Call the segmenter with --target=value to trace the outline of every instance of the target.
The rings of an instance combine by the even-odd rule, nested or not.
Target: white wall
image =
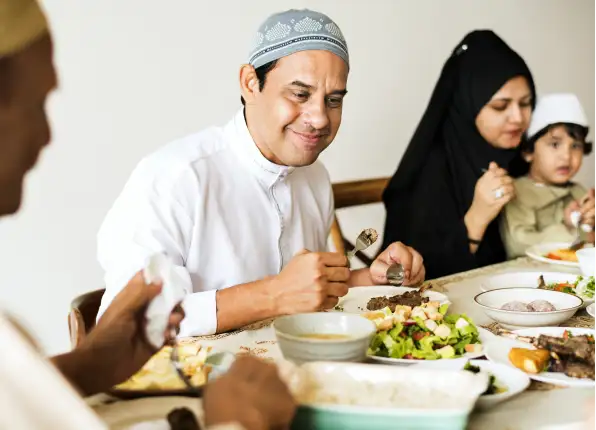
[[[594,0],[486,0],[414,1],[378,0],[304,0],[194,1],[104,0],[100,2],[45,1],[55,39],[60,86],[49,105],[54,134],[53,143],[27,181],[25,205],[18,216],[0,222],[0,257],[2,264],[0,303],[21,317],[51,354],[68,348],[66,317],[70,300],[76,295],[101,286],[102,275],[95,260],[95,233],[103,217],[139,158],[170,140],[212,124],[225,122],[239,107],[237,75],[257,25],[270,13],[292,7],[309,7],[327,13],[339,23],[349,43],[352,66],[341,131],[323,158],[334,181],[391,175],[420,116],[447,55],[466,32],[476,28],[492,28],[525,57],[535,75],[539,92],[570,91],[579,94],[590,118],[594,119]],[[381,206],[355,210],[340,217],[351,236],[364,227],[382,228],[384,215]],[[594,157],[587,158],[579,178],[587,185],[594,185]]]

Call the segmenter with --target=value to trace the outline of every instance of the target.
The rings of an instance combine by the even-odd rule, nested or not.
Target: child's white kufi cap
[[[554,94],[550,94],[540,97],[533,113],[531,122],[526,134],[530,139],[543,129],[553,124],[566,123],[579,125],[588,128],[589,124],[585,113],[579,100],[574,94],[568,93],[558,93]]]

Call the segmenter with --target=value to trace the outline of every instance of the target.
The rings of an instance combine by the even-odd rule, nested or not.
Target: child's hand
[[[564,211],[564,224],[570,229],[575,229],[576,227],[573,222],[573,218],[575,218],[571,215],[575,212],[579,212],[580,210],[580,205],[578,201],[574,200],[568,204]]]
[[[594,227],[595,223],[595,191],[593,187],[582,199],[580,208],[579,210],[582,215],[581,224],[585,224]]]

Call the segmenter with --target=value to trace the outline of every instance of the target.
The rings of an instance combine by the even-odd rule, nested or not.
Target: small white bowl
[[[506,328],[514,328],[556,326],[572,317],[583,304],[583,300],[577,296],[556,291],[544,290],[533,288],[504,288],[487,291],[476,295],[474,300],[490,318],[496,321]],[[529,312],[504,310],[500,308],[508,302],[517,301],[527,304],[535,300],[545,300],[551,303],[557,310],[548,312]]]
[[[538,278],[542,274],[546,284],[559,283],[576,283],[578,276],[577,274],[560,272],[544,272],[531,271],[527,272],[510,272],[486,277],[480,285],[480,291],[488,291],[496,289],[517,288],[538,288]],[[582,309],[595,302],[594,298],[581,297],[583,302]]]
[[[312,361],[334,361],[355,362],[364,361],[371,340],[376,331],[376,324],[360,315],[334,312],[318,312],[292,315],[281,317],[274,321],[273,326],[281,351],[285,358],[299,364]],[[318,339],[304,336],[313,335],[340,335],[348,337],[339,339]]]
[[[497,385],[506,389],[506,391],[496,394],[481,395],[476,404],[476,409],[485,410],[495,406],[519,394],[528,388],[531,381],[527,374],[515,368],[486,360],[469,360],[471,365],[479,367],[482,372],[495,375]],[[435,369],[456,370],[462,370],[468,361],[442,360],[437,360],[437,364],[433,365]],[[428,363],[422,363],[415,366],[418,367],[427,367]]]
[[[584,248],[576,251],[576,255],[578,259],[581,271],[584,276],[595,276],[595,260],[596,256],[595,252],[595,248]]]

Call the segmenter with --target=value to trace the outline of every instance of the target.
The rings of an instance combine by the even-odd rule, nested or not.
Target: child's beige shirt
[[[580,185],[574,184],[564,187],[538,184],[527,177],[522,177],[514,181],[516,193],[516,198],[506,205],[501,216],[501,234],[507,254],[509,259],[525,255],[526,248],[536,244],[546,242],[572,242],[575,238],[575,231],[568,228],[564,223],[564,209],[574,200],[579,200],[588,192]]]

